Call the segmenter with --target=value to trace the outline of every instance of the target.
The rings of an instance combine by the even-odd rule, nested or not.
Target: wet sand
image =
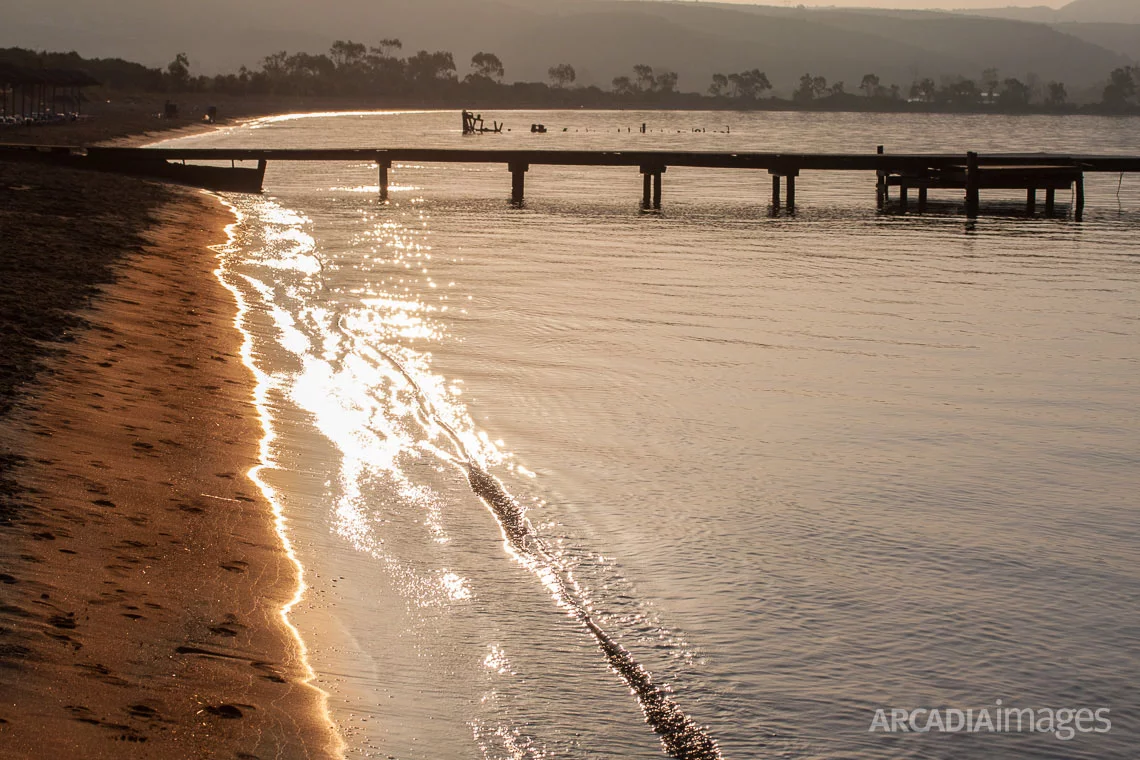
[[[283,550],[269,505],[245,474],[256,463],[261,429],[251,402],[252,376],[240,360],[233,299],[214,276],[215,256],[208,246],[223,242],[231,215],[208,195],[121,178],[36,167],[0,166],[0,316],[3,320],[0,428],[0,744],[6,757],[331,757],[337,755],[337,739],[324,713],[321,693],[306,684],[307,669],[299,643],[279,615],[298,587],[296,567]]]

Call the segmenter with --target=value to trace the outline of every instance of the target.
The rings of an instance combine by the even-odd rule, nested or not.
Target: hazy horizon
[[[712,0],[716,2],[747,5],[762,5],[780,7],[790,7],[803,6],[824,8],[828,7],[917,10],[943,10],[988,9],[1015,7],[1021,8],[1042,7],[1057,9],[1069,4],[1072,0]]]
[[[265,57],[281,51],[321,52],[340,38],[371,44],[388,37],[400,38],[407,56],[424,49],[452,52],[460,78],[469,72],[468,60],[479,50],[498,55],[509,81],[543,81],[554,63],[573,63],[579,84],[605,87],[640,63],[677,73],[683,90],[704,91],[715,72],[765,71],[777,93],[788,95],[804,72],[853,85],[869,72],[903,88],[922,78],[975,77],[989,67],[1024,79],[1065,81],[1073,98],[1096,97],[1110,71],[1140,60],[1140,18],[1129,0],[842,0],[804,0],[811,9],[798,12],[799,0],[720,0],[653,2],[602,0],[487,0],[476,5],[459,0],[334,0],[318,8],[301,0],[252,0],[236,5],[218,0],[202,0],[191,6],[171,0],[42,0],[38,5],[15,8],[0,30],[0,45],[49,50],[74,50],[87,57],[121,57],[155,67],[165,67],[179,51],[188,54],[192,73],[210,76],[260,66]],[[972,17],[922,12],[938,6],[967,7],[977,9]]]

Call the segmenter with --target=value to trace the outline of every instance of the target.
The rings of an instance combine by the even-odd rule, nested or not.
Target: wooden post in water
[[[1051,216],[1054,214],[1055,208],[1055,198],[1056,192],[1054,188],[1046,188],[1045,207],[1045,211],[1046,215]]]
[[[970,217],[975,217],[979,214],[980,198],[980,173],[978,155],[976,152],[967,152],[967,180],[966,195],[967,215]]]
[[[881,169],[877,170],[877,183],[876,187],[877,203],[878,210],[883,211],[887,205],[888,199],[888,188],[886,180],[886,172]],[[881,145],[877,147],[877,155],[883,155],[885,151],[885,147]]]
[[[524,188],[525,174],[529,169],[529,165],[525,163],[513,163],[508,166],[512,174],[512,190],[511,203],[517,206],[522,205],[524,197]]]
[[[907,213],[909,209],[909,199],[908,197],[909,189],[906,184],[901,184],[899,188],[900,191],[899,196],[899,208],[902,213]]]
[[[645,211],[651,208],[659,210],[661,206],[662,190],[662,175],[667,169],[663,166],[641,166],[640,170],[643,176],[643,188],[642,207]]]
[[[1036,202],[1037,192],[1036,188],[1027,188],[1027,202],[1026,206],[1028,214],[1034,214],[1036,209]]]
[[[378,170],[378,180],[379,196],[381,201],[387,201],[389,198],[389,181],[388,172],[391,165],[389,161],[377,160]]]
[[[781,184],[780,175],[774,172],[770,172],[772,176],[772,211],[777,212],[781,207]]]
[[[1085,203],[1085,192],[1083,172],[1076,181],[1076,199],[1075,216],[1078,221],[1082,219]]]
[[[918,208],[919,213],[923,213],[927,210],[928,198],[928,188],[924,187],[919,187]]]
[[[789,170],[789,173],[785,175],[786,189],[786,205],[789,212],[794,213],[796,204],[796,178],[798,175],[798,170]]]

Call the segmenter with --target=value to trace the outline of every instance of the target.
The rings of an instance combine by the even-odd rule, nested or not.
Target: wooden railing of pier
[[[260,192],[266,164],[273,161],[334,161],[376,164],[380,196],[387,200],[390,168],[401,163],[504,164],[511,173],[511,202],[517,205],[524,201],[526,173],[534,166],[579,166],[636,167],[643,176],[642,208],[661,209],[663,176],[669,167],[766,171],[772,178],[771,209],[795,211],[797,176],[806,171],[875,173],[879,209],[885,209],[890,202],[890,187],[899,187],[899,208],[909,209],[909,191],[917,189],[919,210],[924,209],[929,189],[964,189],[967,215],[978,215],[982,189],[1018,189],[1027,191],[1027,207],[1035,209],[1037,190],[1046,190],[1046,211],[1052,213],[1056,190],[1076,187],[1075,211],[1079,216],[1084,206],[1083,177],[1086,172],[1140,173],[1140,156],[1033,154],[888,154],[881,148],[873,154],[642,151],[618,151],[377,148],[265,149],[237,148],[148,148],[0,146],[0,160],[42,161],[98,170],[154,177],[213,189]],[[235,162],[257,162],[257,170],[237,167]],[[210,166],[188,162],[228,162],[232,167]]]

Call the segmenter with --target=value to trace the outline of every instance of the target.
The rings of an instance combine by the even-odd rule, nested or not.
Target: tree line
[[[526,84],[561,91],[573,87],[578,77],[572,64],[562,63],[549,67],[547,82],[504,84],[506,69],[497,55],[481,51],[473,56],[466,72],[459,69],[451,53],[420,51],[403,59],[397,55],[403,48],[400,39],[387,39],[372,47],[349,41],[336,41],[327,54],[288,53],[283,51],[265,58],[259,71],[242,68],[237,74],[190,78],[188,67],[176,60],[166,74],[177,90],[224,92],[230,94],[357,95],[406,95],[417,93],[487,91]],[[1000,77],[996,68],[987,68],[977,80],[959,76],[944,76],[938,84],[931,78],[916,79],[906,88],[896,84],[884,84],[876,73],[865,74],[856,88],[869,105],[919,105],[957,109],[994,107],[1015,112],[1037,106],[1058,110],[1070,105],[1066,85],[1059,81],[1040,82],[1036,77]],[[679,105],[682,100],[691,104],[694,97],[738,105],[760,106],[763,101],[781,102],[770,95],[774,87],[765,72],[757,68],[734,73],[716,73],[703,93],[681,92],[678,73],[637,63],[630,74],[613,78],[608,92],[594,86],[574,89],[595,95],[611,94],[624,103],[651,105]],[[805,72],[792,91],[791,102],[802,105],[855,105],[844,81],[829,82],[824,77]],[[1114,69],[1103,92],[1101,105],[1111,110],[1128,110],[1140,106],[1140,66]]]
[[[577,86],[577,72],[570,62],[551,65],[545,82],[505,82],[506,68],[497,54],[479,51],[461,68],[450,52],[421,50],[405,56],[401,40],[389,37],[372,46],[338,39],[324,54],[278,52],[265,57],[257,68],[241,67],[237,72],[212,76],[193,75],[189,58],[181,52],[162,70],[116,59],[83,59],[74,53],[40,53],[18,49],[0,50],[0,60],[28,67],[84,68],[113,89],[151,92],[244,95],[322,96],[404,101],[485,98],[499,104],[521,99],[532,105],[567,105],[576,103],[603,106],[766,108],[788,107],[852,109],[1045,110],[1073,110],[1064,82],[1042,82],[1032,75],[1025,78],[1001,77],[996,69],[986,69],[977,80],[959,76],[915,79],[908,87],[884,83],[877,74],[867,73],[851,93],[846,84],[806,72],[794,85],[790,101],[772,96],[773,84],[760,68],[731,73],[715,73],[702,93],[681,91],[678,73],[641,64],[633,65],[631,74],[615,77],[608,88]],[[1098,110],[1125,112],[1140,107],[1140,67],[1124,67],[1110,72]]]

